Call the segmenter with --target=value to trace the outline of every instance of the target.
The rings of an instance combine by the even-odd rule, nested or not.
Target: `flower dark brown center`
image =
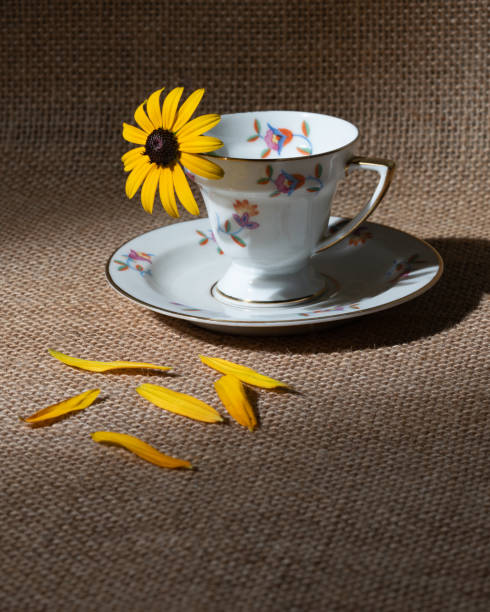
[[[146,141],[145,154],[148,155],[151,161],[162,167],[166,167],[170,166],[178,160],[180,156],[179,145],[175,134],[166,129],[158,128],[149,135]]]

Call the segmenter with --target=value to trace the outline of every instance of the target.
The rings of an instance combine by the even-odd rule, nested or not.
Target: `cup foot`
[[[242,283],[240,287],[232,286],[229,292],[225,282],[226,276],[214,283],[210,289],[211,295],[218,301],[229,306],[245,308],[276,308],[292,306],[330,297],[336,294],[338,290],[338,284],[331,278],[319,273],[310,265],[293,275],[275,276],[276,284],[270,284],[271,277],[268,278],[269,283]]]
[[[223,303],[236,306],[238,305],[245,306],[272,307],[294,305],[316,299],[326,293],[329,289],[327,280],[325,279],[324,285],[318,292],[297,298],[287,299],[272,301],[263,301],[237,298],[227,295],[218,288],[218,283],[216,282],[211,288],[211,293],[214,298]]]
[[[285,306],[309,301],[317,298],[327,292],[329,285],[325,277],[317,272],[310,262],[307,265],[293,271],[273,273],[237,266],[233,263],[222,278],[210,288],[212,295],[218,300],[229,305],[250,307]]]

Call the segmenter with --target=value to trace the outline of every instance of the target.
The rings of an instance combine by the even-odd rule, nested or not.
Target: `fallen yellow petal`
[[[165,371],[172,369],[166,366],[162,366],[144,362],[120,361],[113,361],[109,362],[95,361],[72,357],[55,350],[48,349],[50,355],[67,365],[94,372],[103,372],[115,369],[151,369]]]
[[[147,383],[143,383],[135,389],[140,395],[157,406],[168,411],[196,420],[211,423],[220,422],[224,420],[219,413],[212,407],[200,400],[191,396],[156,385]]]
[[[92,439],[96,442],[116,444],[125,448],[148,462],[158,466],[172,469],[179,468],[194,469],[190,462],[169,456],[162,453],[143,441],[136,437],[115,432],[102,431],[98,431],[91,434]]]
[[[263,375],[250,368],[219,358],[208,357],[201,355],[199,357],[204,364],[224,374],[231,374],[243,382],[255,386],[267,389],[279,387],[290,388],[287,384],[269,377]]]
[[[84,392],[78,395],[62,401],[58,403],[45,408],[26,418],[21,417],[22,420],[27,423],[35,423],[56,418],[63,415],[74,411],[78,411],[84,409],[92,404],[100,393],[100,389],[92,389]]]
[[[257,424],[256,418],[253,409],[248,400],[243,385],[239,379],[232,375],[225,375],[213,384],[219,397],[225,407],[229,413],[238,423],[252,431]]]

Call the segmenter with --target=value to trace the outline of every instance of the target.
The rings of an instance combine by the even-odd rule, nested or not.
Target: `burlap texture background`
[[[0,50],[2,199],[0,213],[2,246],[1,307],[0,520],[1,610],[242,611],[487,611],[490,606],[488,334],[488,78],[488,4],[485,0],[351,1],[162,0],[158,2],[39,2],[16,0],[2,4]],[[296,337],[250,338],[219,335],[141,309],[118,296],[104,281],[104,265],[112,250],[128,238],[171,221],[159,210],[150,218],[136,200],[126,201],[120,156],[127,148],[119,132],[142,98],[161,85],[208,89],[201,110],[221,113],[268,108],[301,109],[341,116],[361,127],[361,154],[391,157],[399,163],[394,185],[373,218],[428,240],[443,256],[447,270],[437,286],[411,303],[327,331]],[[139,381],[159,382],[216,404],[212,383],[217,377],[198,363],[199,352],[231,359],[292,383],[298,394],[254,393],[261,426],[253,435],[236,425],[206,426],[150,407],[133,392]],[[100,428],[135,434],[165,452],[192,460],[200,469],[194,473],[163,471],[119,449],[95,445],[88,434]],[[174,365],[176,374],[92,374],[70,369],[49,358],[47,347],[88,358],[145,360]],[[99,385],[104,401],[47,427],[31,429],[17,419],[65,397]],[[350,215],[371,186],[353,179],[341,189],[334,212]]]

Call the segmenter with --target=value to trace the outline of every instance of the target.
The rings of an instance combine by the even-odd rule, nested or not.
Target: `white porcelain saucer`
[[[347,238],[313,258],[314,266],[329,279],[330,292],[309,302],[295,305],[259,308],[225,304],[214,298],[210,290],[229,265],[229,261],[216,244],[207,219],[197,219],[160,228],[134,238],[116,250],[108,261],[106,269],[107,279],[114,289],[131,300],[154,311],[176,318],[187,320],[200,326],[222,332],[251,335],[256,334],[272,335],[307,331],[313,326],[323,326],[393,307],[417,297],[433,286],[442,275],[443,263],[437,251],[427,243],[398,230],[378,224],[366,222]],[[335,232],[345,220],[332,217],[328,232]]]

